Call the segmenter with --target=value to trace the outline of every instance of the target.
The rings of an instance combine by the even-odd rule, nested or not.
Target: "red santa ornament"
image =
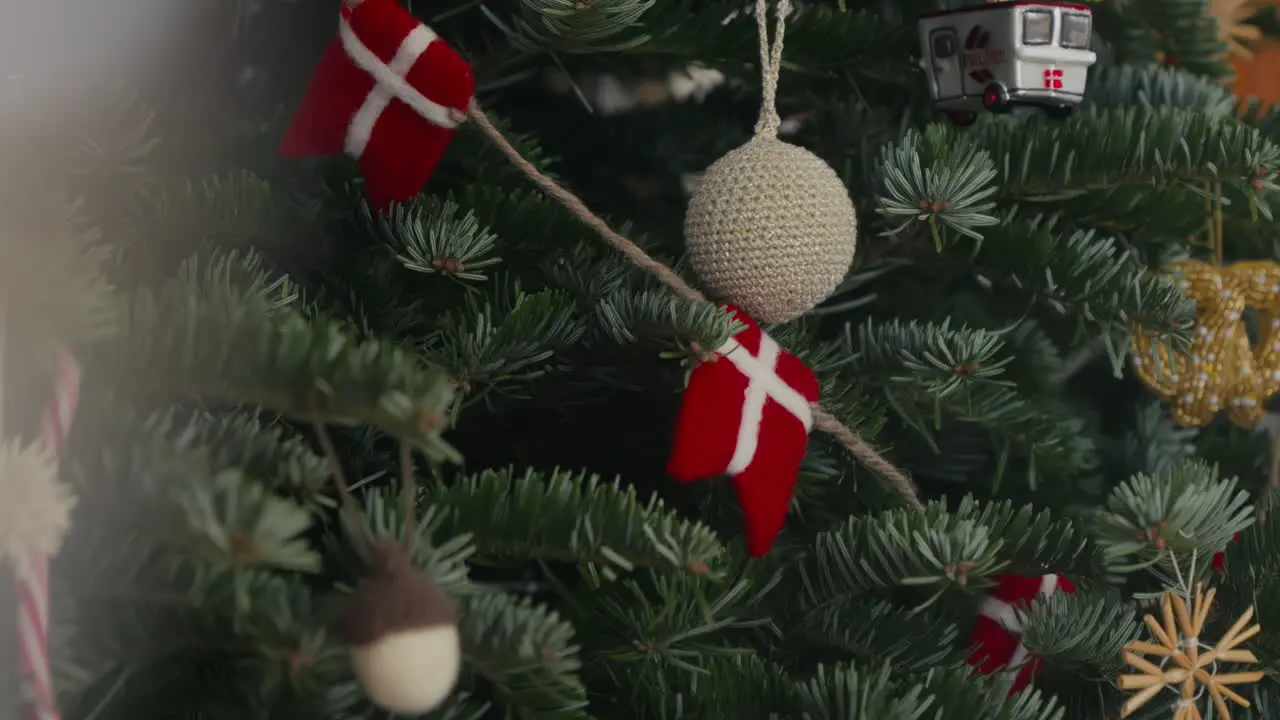
[[[766,554],[783,527],[813,421],[811,405],[819,399],[819,380],[799,359],[785,351],[741,310],[729,305],[737,321],[746,326],[715,351],[718,358],[695,367],[684,392],[676,428],[674,446],[667,469],[671,478],[684,483],[722,475],[731,476],[744,514],[749,554],[758,557]]]
[[[1058,591],[1073,594],[1076,587],[1067,579],[1058,575],[1049,574],[1041,577],[1026,577],[1014,575],[1001,575],[993,578],[997,583],[980,605],[979,614],[971,635],[972,651],[968,662],[982,674],[1005,673],[1005,681],[1010,683],[1010,694],[1022,691],[1041,670],[1041,661],[1029,655],[1028,649],[1020,643],[1025,614],[1035,599]]]
[[[338,37],[326,50],[280,149],[283,156],[296,157],[345,153],[357,158],[366,180],[366,193],[373,207],[381,210],[417,195],[430,176],[457,128],[466,118],[466,110],[474,94],[475,82],[469,63],[394,0],[348,0],[341,6]]]

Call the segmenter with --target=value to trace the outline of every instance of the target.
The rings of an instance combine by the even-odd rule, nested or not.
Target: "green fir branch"
[[[937,713],[941,710],[920,685],[910,686],[893,680],[890,665],[885,664],[876,671],[863,671],[853,665],[819,666],[813,677],[796,683],[797,709],[801,716],[816,717],[840,717],[849,720],[914,720],[929,709]]]
[[[390,213],[376,213],[366,205],[362,205],[362,219],[371,234],[389,247],[403,267],[417,273],[443,276],[474,283],[487,281],[488,276],[484,271],[501,263],[501,259],[496,253],[496,237],[481,226],[473,213],[464,211],[454,202],[430,196],[418,196],[406,203],[395,207]]]
[[[1241,532],[1238,540],[1223,545],[1224,557],[1225,579],[1228,585],[1251,596],[1253,587],[1280,583],[1280,514],[1268,513],[1267,515]]]
[[[779,577],[769,569],[747,566],[733,578],[717,581],[690,574],[641,573],[598,589],[586,586],[568,595],[571,618],[583,638],[586,652],[596,661],[584,670],[588,678],[598,679],[633,699],[659,697],[675,688],[688,686],[721,659],[749,657],[753,652],[747,641],[750,634],[776,631],[766,614],[769,596]]]
[[[1063,123],[996,123],[975,128],[975,143],[987,150],[997,169],[998,198],[1005,201],[1040,202],[1071,200],[1092,192],[1104,192],[1118,185],[1159,185],[1178,182],[1204,183],[1218,181],[1239,186],[1250,197],[1256,194],[1252,184],[1261,168],[1271,173],[1280,162],[1280,149],[1252,128],[1232,118],[1219,118],[1183,109],[1131,106],[1112,110],[1090,109]]]
[[[548,563],[573,563],[592,579],[611,579],[639,568],[685,571],[704,576],[723,567],[725,549],[709,527],[683,519],[654,495],[643,501],[634,487],[617,482],[607,483],[589,473],[555,470],[545,473],[510,469],[488,470],[462,479],[447,486],[435,485],[423,491],[419,502],[434,507],[443,520],[436,532],[450,534],[474,533],[478,558],[492,560],[535,560]]]
[[[943,501],[931,502],[924,511],[896,509],[872,515],[851,517],[840,529],[818,534],[805,557],[792,569],[799,610],[810,612],[870,593],[905,587],[926,588],[930,594],[926,604],[935,601],[945,593],[983,585],[980,580],[1004,571],[1033,574],[1051,571],[1089,574],[1094,571],[1095,559],[1091,543],[1067,520],[1054,520],[1047,511],[1037,512],[1030,506],[1016,507],[1011,503],[981,504],[967,497],[952,509]]]
[[[668,290],[634,290],[629,288],[611,294],[599,300],[594,307],[594,327],[598,329],[598,333],[610,342],[625,345],[647,340],[673,346],[678,342],[695,342],[705,348],[719,348],[729,337],[742,329],[741,325],[732,319],[722,307],[703,302],[693,302],[673,297]]]
[[[238,572],[254,569],[315,573],[320,570],[320,558],[305,539],[317,517],[317,496],[290,497],[294,488],[279,487],[299,478],[258,474],[305,469],[305,449],[288,445],[269,446],[270,433],[255,442],[243,434],[244,445],[210,448],[201,442],[219,436],[225,439],[253,427],[233,420],[222,425],[206,417],[179,428],[174,416],[160,415],[150,419],[137,436],[124,437],[122,429],[109,429],[106,437],[113,439],[109,449],[77,466],[79,474],[128,479],[123,501],[137,506],[120,512],[131,517],[141,509],[151,516],[164,515],[182,519],[154,523],[145,541],[160,547],[185,550],[210,567],[209,571]],[[102,482],[82,479],[88,493],[104,492],[94,487]],[[115,411],[116,421],[129,418],[129,413]]]
[[[513,189],[475,184],[462,188],[455,196],[459,206],[473,212],[482,224],[497,236],[506,262],[511,265],[519,261],[541,268],[547,275],[558,280],[573,278],[573,282],[562,288],[573,293],[583,303],[596,301],[601,295],[616,290],[619,279],[637,274],[633,265],[618,253],[601,242],[597,234],[546,194],[528,187],[527,182]],[[654,251],[645,237],[632,234],[628,226],[620,223],[614,228],[669,265],[669,259]],[[657,287],[657,281],[645,275],[641,276],[648,287]]]
[[[1263,101],[1256,98],[1248,98],[1242,103],[1243,107],[1240,113],[1240,119],[1247,124],[1258,129],[1263,135],[1274,143],[1280,143],[1280,113],[1276,112],[1275,102]]]
[[[513,190],[527,190],[528,179],[473,123],[467,123],[460,127],[433,180],[452,179],[464,181],[450,184],[455,186],[504,187]],[[554,167],[556,158],[548,154],[541,145],[536,133],[522,131],[492,109],[485,109],[489,119],[521,156],[540,172],[554,179],[559,179]]]
[[[578,676],[581,660],[572,627],[556,613],[529,600],[496,593],[481,593],[462,598],[459,608],[459,630],[462,637],[467,670],[488,686],[516,716],[544,718],[551,720],[589,720],[586,690]]]
[[[1198,559],[1198,571],[1204,570],[1212,554],[1226,547],[1232,536],[1253,524],[1253,509],[1248,493],[1238,488],[1236,478],[1220,479],[1217,468],[1198,461],[1189,460],[1174,464],[1158,474],[1137,474],[1114,489],[1108,498],[1104,509],[1097,510],[1094,517],[1095,534],[1108,559],[1120,569],[1148,568],[1158,563],[1170,573],[1174,566],[1188,568],[1193,557]]]
[[[193,416],[173,410],[157,412],[146,420],[148,432],[164,437],[178,449],[203,450],[215,468],[236,468],[263,482],[266,487],[302,499],[315,500],[318,495],[331,490],[331,471],[326,460],[315,453],[305,440],[289,433],[283,425],[264,422],[260,415],[241,412],[224,414],[200,413]]]
[[[565,258],[559,255],[539,264],[539,269],[549,285],[571,295],[577,304],[588,315],[598,312],[614,303],[627,302],[627,298],[643,293],[648,295],[651,303],[671,305],[679,301],[667,289],[654,287],[649,278],[636,273],[634,265],[615,252],[600,253],[600,243],[593,245],[579,245],[580,259],[575,263],[566,262]]]
[[[803,320],[768,329],[770,334],[785,348],[803,360],[818,377],[823,408],[841,420],[846,426],[855,428],[863,438],[872,441],[882,432],[886,421],[886,411],[875,388],[882,378],[873,374],[863,374],[851,359],[847,344],[843,338],[817,343],[812,328]],[[836,447],[821,435],[813,435],[806,459],[807,469],[811,470],[824,464],[819,457],[819,447],[827,446],[836,462],[826,464],[827,472],[820,473],[837,482],[851,467],[847,450]],[[860,488],[859,497],[844,499],[867,500],[868,488]],[[795,507],[802,513],[806,512],[805,504]],[[797,492],[805,492],[801,486]]]
[[[443,530],[449,526],[449,518],[436,507],[418,507],[413,532],[406,534],[405,505],[398,489],[376,488],[359,494],[365,528],[346,528],[349,537],[369,536],[382,539],[411,540],[412,555],[416,565],[451,596],[461,597],[486,591],[471,582],[469,563],[477,552],[472,533],[451,534]]]
[[[1089,467],[1095,463],[1093,443],[1081,433],[1082,419],[1049,402],[1034,402],[1009,383],[997,379],[1012,358],[995,359],[1004,344],[1000,334],[978,329],[951,329],[949,321],[935,324],[895,321],[877,324],[869,321],[858,329],[856,340],[851,327],[846,326],[845,340],[852,358],[849,369],[856,377],[880,379],[876,387],[888,406],[936,452],[940,452],[939,435],[947,419],[979,426],[989,434],[1005,463],[1010,452],[1027,458],[1027,481],[1035,488],[1041,472],[1058,473]]]
[[[1222,82],[1184,69],[1154,64],[1112,65],[1100,67],[1089,78],[1085,104],[1107,109],[1138,105],[1160,108],[1177,108],[1194,111],[1209,117],[1226,118],[1235,116],[1239,101]]]
[[[77,118],[87,124],[79,131],[70,169],[74,178],[113,184],[118,191],[118,182],[126,179],[138,183],[147,183],[154,180],[152,162],[161,143],[155,127],[156,115],[154,108],[142,100],[137,88],[114,94],[115,102],[88,117]]]
[[[484,720],[493,710],[492,703],[482,701],[465,692],[455,692],[441,707],[422,716],[420,720]]]
[[[814,677],[796,683],[797,705],[804,717],[843,718],[850,720],[917,720],[926,717],[936,720],[1062,720],[1064,711],[1053,698],[1046,698],[1034,689],[1010,697],[1006,688],[974,674],[967,669],[940,668],[929,671],[921,681],[911,677],[895,677],[889,664],[872,671],[873,665],[835,665],[819,667]]]
[[[952,328],[949,319],[938,324],[896,320],[878,323],[868,320],[855,330],[851,324],[846,324],[844,335],[846,351],[852,356],[848,371],[860,377],[875,377],[886,383],[910,383],[921,388],[922,393],[942,399],[960,394],[977,384],[993,384],[1008,363],[1009,359],[996,359],[1004,341],[998,333],[964,327]]]
[[[922,682],[922,687],[934,700],[937,720],[967,720],[971,718],[982,718],[986,720],[1063,720],[1067,712],[1055,698],[1032,688],[1013,695],[1008,694],[1007,686],[972,672],[968,667],[956,668],[939,668],[929,673]]]
[[[297,572],[316,573],[320,568],[320,557],[310,546],[306,538],[315,518],[312,512],[269,491],[264,483],[241,472],[224,469],[206,483],[184,483],[171,490],[180,512],[185,513],[185,526],[193,541],[192,552],[218,565],[232,568],[261,567]]]
[[[1133,426],[1127,431],[1123,440],[1122,451],[1125,459],[1124,466],[1130,470],[1128,474],[1143,473],[1153,476],[1160,476],[1169,473],[1174,465],[1192,457],[1196,451],[1194,441],[1199,433],[1197,429],[1180,427],[1173,422],[1166,407],[1158,401],[1151,401],[1136,409]]]
[[[965,661],[967,653],[959,644],[960,629],[948,619],[906,613],[903,608],[885,601],[870,599],[858,599],[848,603],[815,611],[805,620],[805,638],[815,646],[834,648],[854,661],[863,662],[883,661],[889,664],[900,674],[926,672],[932,668],[959,665]]]
[[[1019,218],[1015,214],[984,232],[983,239],[974,252],[973,263],[976,271],[986,282],[999,282],[1044,303],[1059,314],[1074,316],[1093,326],[1092,333],[1120,330],[1126,332],[1134,321],[1146,330],[1164,335],[1176,335],[1189,342],[1189,328],[1193,324],[1195,307],[1173,278],[1151,272],[1128,253],[1116,238],[1103,236],[1092,230],[1059,229],[1060,219],[1048,215]]]
[[[206,259],[193,255],[180,265],[176,273],[176,281],[188,284],[193,290],[197,287],[213,295],[220,301],[228,304],[245,296],[262,300],[266,311],[273,316],[286,309],[304,309],[309,305],[300,287],[287,275],[281,275],[268,268],[261,255],[254,251],[238,251],[234,250]]]
[[[896,233],[915,223],[927,228],[940,248],[945,243],[944,229],[980,240],[984,228],[996,224],[991,201],[1035,203],[1038,213],[1051,210],[1081,222],[1102,225],[1137,222],[1136,206],[1189,182],[1193,190],[1174,189],[1183,199],[1184,212],[1174,214],[1184,235],[1203,224],[1203,214],[1185,200],[1207,182],[1225,182],[1248,198],[1247,211],[1270,212],[1260,192],[1276,189],[1270,178],[1280,160],[1280,149],[1258,131],[1239,121],[1182,109],[1133,105],[1113,109],[1089,109],[1064,123],[1016,122],[1010,120],[980,124],[965,134],[935,124],[921,134],[908,131],[898,143],[885,147],[881,157],[880,213],[899,223]]]
[[[793,12],[787,23],[787,52],[784,63],[788,70],[807,75],[837,75],[850,72],[872,76],[904,77],[903,66],[918,54],[918,41],[913,23],[900,22],[879,12],[847,10],[827,4],[802,2],[792,4]],[[694,59],[723,71],[729,76],[759,83],[758,41],[753,11],[749,6],[729,0],[698,2],[684,1],[659,3],[644,17],[644,27],[652,37],[632,53]]]
[[[246,248],[252,245],[260,249],[266,249],[296,237],[298,228],[318,213],[319,207],[295,197],[286,196],[265,179],[247,171],[238,171],[175,185],[159,185],[136,195],[128,214],[131,224],[131,242],[161,243],[185,248],[192,240],[216,242],[224,248]]]
[[[1280,608],[1266,600],[1280,592],[1280,514],[1270,512],[1239,534],[1238,540],[1225,544],[1223,559],[1224,579],[1218,611],[1224,620],[1231,621],[1251,606],[1255,613],[1254,621],[1262,626],[1262,631],[1248,642],[1248,649],[1254,652],[1273,677],[1280,672]],[[1274,679],[1266,683],[1274,687]]]
[[[514,49],[529,54],[556,53],[573,53],[582,54],[625,51],[643,45],[649,38],[639,30],[641,18],[654,4],[654,0],[607,0],[586,4],[569,0],[534,0],[520,4],[518,16],[501,20],[491,8],[481,8],[485,15],[504,35]]]
[[[465,402],[474,402],[490,396],[525,397],[529,383],[555,371],[557,353],[574,344],[583,336],[585,330],[568,295],[555,290],[526,293],[518,285],[501,284],[486,298],[468,296],[463,307],[444,313],[440,329],[425,340],[422,347],[423,356],[452,376]]]
[[[786,669],[754,653],[708,656],[698,673],[681,672],[666,684],[662,693],[637,692],[625,684],[619,686],[617,708],[611,707],[606,717],[623,717],[637,720],[723,717],[745,720],[763,720],[793,716],[796,709],[796,691]],[[619,677],[620,682],[625,683],[625,677]]]
[[[1132,606],[1113,591],[1084,588],[1073,594],[1058,593],[1032,604],[1023,627],[1021,642],[1036,658],[1043,658],[1054,665],[1078,672],[1111,676],[1124,671],[1121,648],[1142,634],[1142,624],[1134,614]]]
[[[944,227],[975,239],[983,237],[978,229],[995,225],[999,221],[993,215],[996,187],[992,184],[998,174],[991,155],[973,142],[968,135],[961,135],[939,125],[933,125],[920,132],[909,128],[897,142],[885,146],[881,152],[879,166],[880,185],[877,190],[880,200],[878,212],[897,225],[891,232],[897,234],[916,223],[928,229],[936,244],[941,246]]]
[[[184,551],[154,549],[125,558],[118,554],[112,571],[73,581],[75,601],[68,610],[67,623],[111,630],[94,635],[92,645],[77,648],[80,661],[100,672],[113,668],[164,669],[145,680],[141,678],[110,701],[113,706],[126,707],[159,691],[171,703],[200,702],[200,698],[216,698],[230,709],[246,710],[297,690],[304,692],[309,688],[321,697],[326,684],[349,676],[345,655],[324,630],[325,621],[313,599],[313,589],[299,577],[242,569],[231,570],[212,566]],[[84,686],[79,694],[91,694],[96,688]]]
[[[0,217],[0,307],[12,309],[5,313],[5,347],[33,348],[44,363],[57,345],[94,343],[111,336],[117,328],[118,302],[115,289],[103,274],[114,252],[100,244],[99,232],[88,229],[83,204],[50,194],[51,188],[8,173],[0,173]]]
[[[1190,72],[1216,79],[1230,77],[1231,70],[1227,60],[1227,46],[1220,38],[1217,19],[1207,11],[1203,0],[1128,0],[1124,2],[1095,3],[1093,10],[1098,32],[1112,45],[1118,62],[1144,64],[1154,61],[1159,54],[1178,67]]]
[[[273,294],[236,283],[235,278],[251,269],[236,257],[222,258],[154,291],[142,290],[133,297],[119,341],[101,357],[117,377],[128,378],[132,386],[170,399],[197,398],[211,403],[235,406],[253,404],[293,417],[335,423],[364,422],[409,439],[430,456],[452,461],[458,454],[440,438],[452,393],[448,378],[397,346],[375,340],[358,341],[341,323],[307,319],[281,303]]]

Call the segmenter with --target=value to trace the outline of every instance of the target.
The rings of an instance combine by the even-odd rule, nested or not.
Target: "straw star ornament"
[[[1218,663],[1257,663],[1257,659],[1250,651],[1236,648],[1260,632],[1260,625],[1249,625],[1254,613],[1252,606],[1231,626],[1214,647],[1202,644],[1199,638],[1215,595],[1214,589],[1205,594],[1201,585],[1196,587],[1194,600],[1190,608],[1181,596],[1166,592],[1161,601],[1162,623],[1149,614],[1143,619],[1158,643],[1134,641],[1125,646],[1123,657],[1126,662],[1141,673],[1122,675],[1119,679],[1120,690],[1139,690],[1122,708],[1121,718],[1130,716],[1167,687],[1180,696],[1174,707],[1173,720],[1204,720],[1196,701],[1206,690],[1216,710],[1215,718],[1231,720],[1227,699],[1248,709],[1250,702],[1228,686],[1257,682],[1265,675],[1259,671],[1216,674]],[[1158,658],[1154,663],[1144,655]]]

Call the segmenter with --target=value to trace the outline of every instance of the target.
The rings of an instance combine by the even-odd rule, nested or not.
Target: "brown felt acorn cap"
[[[371,572],[359,583],[337,625],[337,633],[351,646],[368,645],[396,632],[456,625],[456,613],[453,601],[436,583],[414,565],[408,552],[397,543],[387,542],[378,546],[371,557]]]

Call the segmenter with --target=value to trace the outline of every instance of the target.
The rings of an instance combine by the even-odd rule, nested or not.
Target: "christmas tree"
[[[386,696],[370,678],[351,624],[382,622],[350,599],[372,560],[368,538],[407,538],[414,565],[451,599],[462,656],[456,688],[427,718],[1119,718],[1128,644],[1152,639],[1142,619],[1166,590],[1191,598],[1200,581],[1217,591],[1199,634],[1208,648],[1251,606],[1261,630],[1202,668],[1215,675],[1262,670],[1262,680],[1234,685],[1233,718],[1280,713],[1280,611],[1271,567],[1280,556],[1280,520],[1264,512],[1277,482],[1263,401],[1272,306],[1257,298],[1234,326],[1257,346],[1250,369],[1189,386],[1198,406],[1224,411],[1199,428],[1178,414],[1182,396],[1139,381],[1134,368],[1196,349],[1207,302],[1189,296],[1173,263],[1265,261],[1276,253],[1269,199],[1280,160],[1276,114],[1230,95],[1228,45],[1205,0],[1110,0],[1092,5],[1093,63],[1079,108],[982,113],[968,128],[945,122],[930,95],[931,60],[922,61],[916,16],[949,8],[935,1],[797,3],[789,12],[776,101],[778,138],[813,152],[835,171],[857,210],[857,248],[849,268],[815,262],[821,248],[795,248],[776,276],[833,275],[839,285],[813,310],[762,329],[816,374],[820,406],[780,537],[760,548],[729,479],[676,483],[667,473],[685,387],[744,326],[720,306],[676,291],[529,175],[545,175],[678,277],[715,297],[686,257],[686,212],[711,163],[751,140],[763,96],[756,10],[750,3],[626,0],[409,3],[409,9],[471,68],[477,113],[378,157],[409,160],[427,144],[444,152],[419,193],[383,198],[378,169],[345,157],[281,157],[318,58],[337,51],[338,2],[197,3],[142,70],[61,108],[68,126],[25,127],[11,145],[32,157],[5,184],[5,240],[5,385],[47,394],[48,346],[71,345],[87,374],[60,473],[79,495],[72,528],[52,566],[50,645],[63,718],[386,718]],[[393,668],[425,688],[453,687],[452,664],[444,651]],[[1160,690],[1133,717],[1171,718],[1180,693]],[[37,66],[23,74],[24,94],[54,83]],[[432,86],[470,95],[470,80],[453,74]],[[493,140],[496,132],[528,163],[522,168]]]

